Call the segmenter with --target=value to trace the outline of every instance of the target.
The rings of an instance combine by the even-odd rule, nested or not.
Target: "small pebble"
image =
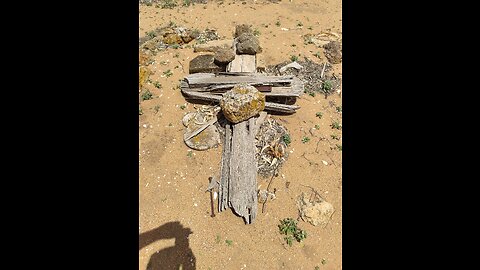
[[[324,165],[328,165],[328,162],[323,160],[322,161],[322,162]]]

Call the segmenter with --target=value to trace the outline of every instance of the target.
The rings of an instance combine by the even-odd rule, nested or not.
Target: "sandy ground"
[[[269,189],[277,188],[276,199],[267,203],[266,213],[260,213],[253,224],[245,225],[243,219],[234,215],[231,211],[217,213],[215,218],[210,217],[210,194],[205,192],[208,183],[208,178],[219,171],[222,147],[187,154],[191,151],[183,142],[184,127],[181,122],[183,115],[194,110],[193,104],[187,103],[176,86],[179,80],[188,74],[189,61],[197,55],[192,48],[168,49],[158,53],[149,67],[157,72],[149,78],[162,84],[161,89],[148,85],[155,98],[141,102],[143,113],[140,117],[139,165],[140,177],[139,182],[140,202],[139,231],[141,243],[139,251],[139,269],[147,269],[150,260],[150,269],[179,269],[164,267],[177,263],[180,258],[184,260],[183,269],[189,269],[189,263],[194,262],[197,269],[342,269],[342,153],[335,145],[341,145],[342,131],[330,127],[333,121],[341,122],[342,116],[335,106],[341,106],[341,95],[334,94],[325,99],[323,95],[310,96],[305,94],[295,103],[302,107],[295,114],[286,116],[274,116],[289,130],[292,141],[289,147],[290,155]],[[272,3],[265,1],[226,1],[222,4],[218,1],[171,9],[164,9],[143,5],[139,7],[140,24],[139,37],[159,26],[165,26],[171,21],[188,28],[216,29],[220,36],[231,39],[236,25],[243,23],[251,24],[261,32],[259,38],[263,49],[262,56],[269,65],[289,60],[291,55],[301,55],[319,63],[326,62],[323,49],[311,44],[305,45],[301,36],[308,33],[316,34],[329,29],[341,34],[341,20],[342,4],[340,0],[297,0]],[[296,199],[301,193],[311,191],[307,186],[313,187],[336,208],[331,220],[325,228],[311,225],[300,220],[298,226],[307,231],[307,238],[301,243],[296,242],[289,248],[278,229],[279,220],[289,217],[298,218]],[[334,70],[341,78],[342,64],[335,64]],[[170,77],[163,76],[163,72],[169,69],[174,74]],[[264,186],[268,184],[267,180],[258,178],[258,184]],[[302,143],[303,136],[310,137],[310,142]],[[341,140],[334,140],[330,135],[337,135]],[[323,114],[321,119],[316,116],[316,111]],[[322,55],[320,59],[313,55],[318,52]]]

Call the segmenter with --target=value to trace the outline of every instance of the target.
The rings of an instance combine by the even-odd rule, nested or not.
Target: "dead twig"
[[[320,77],[321,77],[322,80],[324,76],[325,66],[326,68],[326,62],[325,62],[322,69]]]
[[[279,163],[277,163],[277,164],[274,171],[272,176],[270,180],[266,190],[267,190],[267,194],[269,193],[269,189],[273,180],[274,176],[275,177],[277,170],[279,166]],[[268,194],[267,197],[265,200],[265,201],[262,206],[262,213],[264,213],[267,201],[268,201]]]

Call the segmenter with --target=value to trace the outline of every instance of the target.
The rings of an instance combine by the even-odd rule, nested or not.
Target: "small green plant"
[[[175,43],[170,46],[174,49],[179,49],[180,47],[180,45],[176,43]]]
[[[320,267],[319,266],[315,266],[314,270],[315,269],[316,270],[320,270]]]
[[[163,9],[172,9],[177,6],[177,4],[176,0],[161,0],[160,7]]]
[[[152,84],[155,86],[155,87],[159,89],[163,87],[162,86],[160,82],[156,81]]]
[[[155,31],[151,31],[149,32],[145,32],[148,37],[152,39],[152,38],[156,37],[156,35]]]
[[[324,265],[326,264],[326,259],[322,258],[321,262],[323,266]]]
[[[342,151],[342,145],[340,145],[336,144],[337,150]]]
[[[176,23],[172,21],[169,21],[168,27],[172,28],[176,27]]]
[[[221,240],[221,236],[218,234],[217,233],[215,241],[218,245],[219,244]]]
[[[275,24],[276,26],[280,26],[281,25],[280,21],[277,21]]]
[[[226,244],[229,246],[230,246],[234,243],[233,242],[232,240],[227,240],[229,239],[225,240]]]
[[[310,138],[306,136],[305,135],[302,139],[302,143],[306,143],[310,141]]]
[[[320,127],[317,123],[315,126],[315,129],[319,130],[320,128]]]
[[[174,125],[171,123],[169,123],[168,126],[170,126],[170,127]]]
[[[280,225],[278,225],[279,230],[281,234],[285,235],[284,240],[285,238],[285,240],[289,246],[292,246],[293,241],[295,240],[299,242],[303,241],[307,236],[307,235],[306,231],[302,230],[301,229],[297,227],[297,222],[291,218],[287,218],[280,221]]]
[[[296,44],[291,44],[291,47],[296,47]]]
[[[317,117],[321,119],[323,116],[322,112],[317,112],[316,114],[316,118]]]
[[[180,109],[184,110],[186,107],[185,105],[182,105],[181,104]]]
[[[158,113],[159,109],[160,109],[160,105],[156,105],[154,108],[155,114]]]
[[[170,69],[167,70],[162,73],[167,77],[169,77],[173,75],[173,74]]]
[[[317,52],[313,55],[316,57],[320,59],[321,57],[320,52]]]
[[[150,100],[153,99],[153,95],[148,89],[144,91],[141,96],[142,101],[146,100]]]
[[[187,7],[191,5],[195,5],[194,4],[192,0],[183,0],[183,4],[181,4],[185,7]]]
[[[303,25],[303,23],[302,22],[298,22],[297,25],[298,27],[302,27]]]
[[[294,55],[291,55],[290,60],[293,62],[298,60],[298,56]]]
[[[313,91],[309,91],[308,94],[313,97],[317,96],[315,95],[317,94]]]
[[[164,61],[160,61],[160,64],[163,65],[167,65],[168,63],[169,62],[162,60]]]
[[[331,138],[336,140],[340,140],[340,137],[337,135],[333,134],[332,133]]]
[[[332,90],[333,86],[331,82],[332,81],[324,81],[322,85],[322,90],[323,88],[324,92],[328,93]]]
[[[180,54],[178,52],[172,57],[176,58],[179,58]]]
[[[336,109],[337,112],[342,113],[342,106],[337,106]]]
[[[313,30],[313,28],[314,27],[310,26],[306,28],[309,30]]]
[[[260,36],[261,33],[260,32],[258,29],[255,29],[253,32],[254,36],[258,36],[256,37]]]
[[[192,153],[192,151],[188,151],[187,156],[191,158],[192,156],[193,151]]]
[[[139,115],[143,115],[143,111],[141,107],[139,107]]]
[[[342,125],[337,121],[334,122],[330,125],[332,129],[342,130],[340,129],[342,129]]]
[[[287,146],[291,143],[291,139],[289,134],[284,134],[282,137],[282,139]]]

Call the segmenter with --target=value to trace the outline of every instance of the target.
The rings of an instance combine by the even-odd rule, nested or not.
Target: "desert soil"
[[[210,194],[205,191],[210,177],[219,172],[222,146],[204,151],[190,150],[183,141],[184,127],[181,119],[186,113],[195,111],[193,104],[186,101],[177,87],[179,80],[188,75],[189,61],[197,55],[192,48],[169,48],[158,53],[149,66],[154,72],[149,79],[162,83],[160,89],[150,83],[145,87],[153,93],[153,99],[140,102],[143,114],[139,116],[139,214],[139,231],[141,243],[139,250],[139,269],[169,269],[164,265],[174,265],[179,257],[186,262],[182,269],[190,269],[188,262],[194,262],[198,269],[342,269],[342,152],[337,145],[341,145],[342,131],[331,127],[332,122],[341,122],[343,114],[336,109],[342,104],[341,93],[335,93],[329,96],[304,94],[295,103],[301,107],[295,114],[284,116],[273,116],[288,129],[291,139],[288,159],[272,182],[271,190],[276,189],[276,199],[268,202],[264,214],[259,204],[259,213],[253,224],[245,225],[244,220],[228,210],[210,217]],[[304,44],[302,34],[317,34],[328,30],[342,34],[342,4],[340,0],[285,0],[274,3],[266,0],[252,1],[240,1],[226,0],[169,9],[144,5],[139,6],[140,27],[139,36],[171,22],[190,29],[215,29],[222,38],[231,39],[236,25],[245,23],[260,31],[259,39],[263,49],[262,56],[268,65],[274,65],[289,60],[292,55],[322,63],[327,61],[323,49],[311,44]],[[300,216],[296,204],[297,198],[302,192],[310,193],[311,189],[307,185],[313,188],[336,209],[327,227],[314,226],[299,219],[298,226],[307,231],[307,237],[302,243],[294,242],[291,247],[286,244],[278,228],[279,220],[290,217],[296,219]],[[342,77],[342,63],[333,65],[335,75]],[[265,188],[269,179],[258,178],[258,184]],[[174,74],[169,77],[163,75],[168,69]],[[302,137],[310,137],[308,142],[302,142]],[[321,112],[323,117],[317,117],[316,112]]]

